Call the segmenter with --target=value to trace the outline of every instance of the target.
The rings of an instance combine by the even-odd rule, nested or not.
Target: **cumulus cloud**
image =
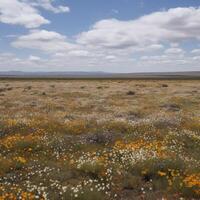
[[[170,55],[157,55],[153,56],[142,56],[138,62],[138,64],[142,65],[143,66],[160,66],[160,68],[162,68],[166,71],[172,71],[197,70],[199,69],[199,66],[197,57],[189,56],[188,55],[184,57],[178,57]],[[191,67],[192,65],[192,69]]]
[[[18,48],[24,48],[40,50],[46,53],[51,53],[63,51],[68,51],[74,49],[76,45],[69,43],[66,41],[66,37],[56,32],[44,30],[39,30],[35,29],[37,30],[32,30],[28,33],[30,34],[19,36],[16,41],[12,42],[12,46]]]
[[[184,53],[184,50],[180,48],[168,48],[170,49],[166,49],[165,52],[167,54],[173,54],[171,55],[175,54],[175,55],[179,54],[179,55]]]
[[[200,49],[194,49],[190,52],[193,54],[199,54],[200,56]]]
[[[174,43],[170,43],[170,45],[172,48],[176,48],[179,47],[179,43],[173,42]]]
[[[171,42],[171,43],[188,39],[200,39],[200,8],[188,7],[190,8],[176,8],[170,9],[166,11],[156,12],[142,17],[135,20],[126,21],[122,21],[115,19],[108,19],[99,21],[93,25],[89,31],[81,33],[77,37],[77,42],[81,44],[93,46],[98,46],[106,48],[119,48],[119,49],[141,45],[145,45],[153,43],[167,42]]]
[[[71,50],[73,51],[69,51],[68,55],[71,56],[84,57],[85,57],[89,56],[89,52],[86,50]]]
[[[30,55],[29,58],[30,61],[40,61],[42,59],[40,57],[36,56]]]
[[[112,60],[116,59],[116,56],[112,55],[109,55],[105,57],[107,60]]]
[[[200,56],[186,56],[183,58],[171,57],[168,55],[144,56],[139,59],[128,59],[118,58],[113,55],[109,55],[101,59],[91,58],[90,59],[83,57],[73,57],[75,56],[70,57],[63,55],[62,57],[61,55],[53,57],[36,59],[30,59],[30,56],[26,58],[19,58],[14,55],[8,54],[0,54],[0,67],[1,71],[13,70],[32,71],[32,70],[37,71],[68,71],[66,70],[73,71],[78,71],[83,70],[90,71],[95,69],[96,70],[112,72],[131,72],[154,71],[170,71],[199,70],[199,66]]]
[[[27,28],[35,28],[40,26],[43,24],[47,24],[51,22],[42,16],[41,16],[37,9],[36,9],[27,3],[17,0],[0,0],[0,22],[9,24],[18,25],[22,25],[26,27]]]
[[[76,37],[69,38],[54,31],[49,31],[42,29],[37,29],[31,30],[26,34],[15,38],[11,45],[16,48],[23,48],[36,50],[40,51],[50,58],[42,60],[42,53],[39,59],[34,54],[23,60],[16,61],[15,65],[35,67],[42,66],[44,70],[50,70],[54,69],[59,70],[72,70],[76,68],[80,70],[85,70],[94,68],[95,70],[110,71],[116,69],[119,71],[158,71],[188,70],[192,68],[194,70],[199,69],[199,58],[198,49],[195,49],[188,54],[182,45],[182,41],[190,40],[195,41],[200,39],[200,8],[194,8],[176,8],[165,11],[156,12],[139,18],[134,20],[122,21],[115,19],[108,19],[99,21],[92,26],[88,31],[81,33]],[[31,6],[37,7],[36,4]],[[48,2],[53,3],[50,1],[45,1]]]
[[[0,0],[0,22],[9,24],[26,26],[24,27],[29,28],[36,28],[44,24],[48,24],[51,22],[42,16],[38,10],[38,8],[42,8],[46,10],[51,11],[55,13],[60,13],[69,12],[70,8],[67,6],[61,6],[61,5],[56,7],[52,5],[52,0]]]

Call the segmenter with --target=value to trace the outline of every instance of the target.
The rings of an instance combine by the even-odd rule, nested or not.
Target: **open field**
[[[191,199],[200,199],[200,80],[194,80],[59,80],[0,80],[0,200],[30,199],[71,200],[120,200]]]

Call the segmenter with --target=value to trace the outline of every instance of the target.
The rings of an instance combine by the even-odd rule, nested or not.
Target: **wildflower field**
[[[31,80],[0,80],[0,200],[33,200],[38,199],[63,200],[153,200],[200,199],[200,81],[190,80],[185,81],[177,80],[164,80],[160,81],[146,80]]]

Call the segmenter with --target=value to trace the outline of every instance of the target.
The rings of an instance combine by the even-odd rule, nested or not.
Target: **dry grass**
[[[117,80],[90,80],[58,81],[54,80],[32,81],[5,81],[0,81],[0,199],[65,199],[75,200],[111,199],[124,200],[139,199],[200,199],[200,100],[200,81],[183,81]]]

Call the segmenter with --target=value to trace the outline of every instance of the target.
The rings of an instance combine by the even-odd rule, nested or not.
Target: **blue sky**
[[[0,0],[0,71],[14,70],[29,71],[96,71],[119,72],[176,71],[200,71],[200,53],[200,3],[196,0],[122,0],[29,0]]]

